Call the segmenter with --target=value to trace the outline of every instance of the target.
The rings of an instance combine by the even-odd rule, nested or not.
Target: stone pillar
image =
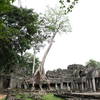
[[[48,83],[48,89],[51,90],[50,83]]]
[[[84,90],[86,91],[88,87],[87,84],[87,82],[85,82],[84,85]]]
[[[77,86],[75,82],[75,89],[77,89]]]
[[[69,92],[70,90],[69,83],[67,83],[67,88]]]
[[[63,89],[63,81],[61,84],[61,89]]]
[[[56,82],[55,85],[56,90],[58,90],[58,86]]]
[[[18,88],[21,88],[21,84],[22,84],[21,80],[18,80],[17,85]]]
[[[89,78],[88,81],[89,90],[91,90],[91,80]]]
[[[90,86],[89,81],[87,78],[86,84],[87,90],[86,88],[87,92],[89,88],[90,90]]]
[[[84,87],[83,82],[81,83],[82,87],[82,91],[84,91]]]
[[[42,84],[39,84],[40,90],[42,90]]]
[[[76,88],[76,83],[74,81],[73,83],[73,88],[74,92]]]
[[[3,79],[1,75],[0,77],[0,89],[4,88],[3,87]]]
[[[72,90],[75,91],[75,82],[73,82],[72,85]]]
[[[24,89],[27,89],[27,86],[25,82],[24,85]]]
[[[93,91],[93,86],[92,79],[90,79],[90,90]]]
[[[78,83],[76,83],[76,88],[78,91]]]
[[[67,89],[67,83],[65,83],[65,87],[63,83],[63,85],[65,89]]]
[[[33,81],[32,88],[31,90],[33,90],[31,91],[35,90],[34,82]]]
[[[80,86],[79,88],[79,83],[77,83],[78,92],[79,90]]]
[[[10,86],[11,89],[16,88],[16,80],[12,78],[11,77]]]
[[[94,77],[92,79],[93,89],[94,93],[96,90],[95,79]]]
[[[4,88],[3,87],[3,83],[4,82],[0,81],[0,89]]]
[[[73,87],[71,87],[73,91],[74,87],[74,83],[72,81],[71,85],[72,84],[71,86]]]

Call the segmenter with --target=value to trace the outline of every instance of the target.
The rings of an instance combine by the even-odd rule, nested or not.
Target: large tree
[[[46,38],[46,34],[41,33],[40,26],[39,27],[40,21],[38,19],[38,14],[34,12],[30,9],[18,8],[14,6],[12,6],[12,9],[6,12],[0,12],[0,19],[2,20],[3,24],[2,28],[0,28],[0,67],[2,67],[4,69],[9,69],[9,67],[10,67],[16,63],[19,63],[19,56],[21,57],[28,48],[29,50],[34,43],[37,47],[37,44],[42,44],[43,42]]]
[[[34,74],[35,78],[36,79],[37,79],[36,77],[41,77],[38,79],[43,79],[41,80],[45,79],[44,66],[45,61],[48,54],[53,44],[55,38],[58,33],[62,33],[60,34],[65,33],[72,31],[71,30],[71,28],[68,17],[66,16],[64,12],[60,9],[56,9],[48,8],[46,12],[42,17],[43,21],[42,26],[43,32],[47,33],[50,37],[49,39],[48,37],[49,44],[47,49],[45,53],[44,54],[43,58],[40,65]]]

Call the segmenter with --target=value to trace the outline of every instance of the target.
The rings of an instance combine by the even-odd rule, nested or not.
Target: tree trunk
[[[42,61],[40,65],[34,74],[35,77],[38,73],[39,72],[42,79],[42,76],[45,77],[44,64],[47,56],[51,48],[55,37],[57,33],[54,33],[52,37],[48,47],[45,53],[44,54],[43,59],[42,57]]]
[[[32,71],[32,75],[34,75],[35,67],[35,60],[36,52],[34,47],[33,49],[34,53],[33,60],[33,66]]]

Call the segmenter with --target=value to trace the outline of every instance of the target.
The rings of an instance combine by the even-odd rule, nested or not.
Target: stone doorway
[[[36,90],[40,90],[40,88],[39,84],[34,84],[35,91]]]
[[[50,86],[52,89],[55,89],[55,83],[51,83]]]
[[[4,79],[3,82],[3,88],[6,89],[10,87],[10,79]]]
[[[48,84],[42,84],[42,89],[44,90],[48,90],[49,89]]]

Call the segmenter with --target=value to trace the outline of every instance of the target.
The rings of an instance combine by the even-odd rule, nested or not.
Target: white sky
[[[69,14],[69,17],[72,28],[72,32],[70,33],[61,35],[56,37],[55,43],[53,45],[47,57],[45,64],[45,69],[47,70],[51,70],[59,68],[63,68],[65,69],[70,64],[85,64],[89,59],[93,59],[99,61],[100,61],[100,10],[99,12],[100,6],[100,0],[78,0],[80,1],[76,6],[74,10],[73,8],[73,12]],[[46,6],[46,5],[50,5],[51,7],[55,7],[55,5],[57,2],[57,0],[28,0],[22,3],[25,5],[27,5],[28,8],[35,8],[35,11],[42,12],[45,10]],[[44,48],[40,54],[42,57],[42,55],[45,50]]]

